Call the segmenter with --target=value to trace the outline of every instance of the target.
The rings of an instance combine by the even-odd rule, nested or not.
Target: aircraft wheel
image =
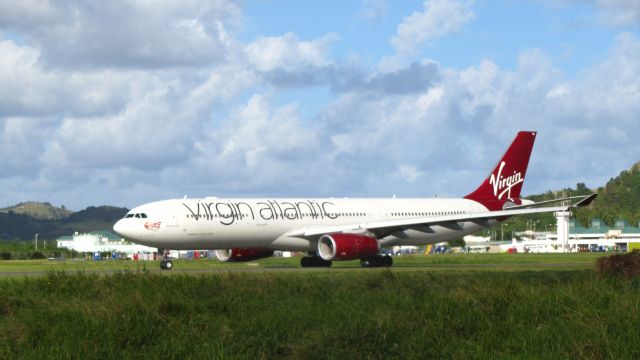
[[[332,263],[332,261],[325,260],[319,257],[315,256],[311,257],[312,256],[303,256],[300,261],[301,267],[331,267]]]
[[[388,256],[384,256],[383,259],[384,266],[388,267],[392,267],[393,263],[393,259],[392,257],[387,255]]]
[[[171,261],[169,260],[162,260],[160,263],[160,268],[163,270],[168,270],[172,269],[173,266]]]
[[[373,266],[376,267],[380,267],[384,266],[384,260],[382,256],[379,255],[372,258],[373,262]]]
[[[393,263],[393,259],[389,256],[384,256],[376,255],[378,256],[374,256],[363,258],[361,258],[360,261],[362,267],[391,267]]]

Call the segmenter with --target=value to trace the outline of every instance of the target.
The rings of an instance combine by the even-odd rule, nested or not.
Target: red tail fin
[[[501,210],[507,200],[516,203],[520,203],[519,197],[526,173],[530,156],[535,139],[536,132],[530,131],[521,131],[517,135],[501,159],[490,174],[476,190],[464,197],[482,204],[490,210]]]

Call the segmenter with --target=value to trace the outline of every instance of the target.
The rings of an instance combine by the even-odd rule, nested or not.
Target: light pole
[[[35,250],[37,253],[38,249],[38,244],[37,239],[39,234],[37,232],[35,235]]]

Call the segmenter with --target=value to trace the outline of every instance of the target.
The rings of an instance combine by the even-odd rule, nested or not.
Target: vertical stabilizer
[[[495,167],[489,175],[476,190],[464,197],[466,198],[481,203],[490,210],[501,210],[507,201],[519,204],[521,191],[536,135],[535,131],[521,131],[516,136],[512,143]]]

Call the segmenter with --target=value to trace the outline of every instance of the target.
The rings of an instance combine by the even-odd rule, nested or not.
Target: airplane
[[[530,156],[537,133],[533,131],[520,131],[491,172],[475,190],[462,198],[344,198],[227,198],[175,199],[152,202],[133,208],[112,227],[116,233],[129,240],[152,247],[157,247],[162,255],[160,267],[166,271],[174,266],[168,256],[170,250],[214,250],[219,261],[250,261],[275,255],[274,250],[307,252],[300,262],[302,267],[330,267],[332,262],[360,259],[362,267],[390,267],[393,263],[392,257],[382,254],[384,247],[433,244],[459,238],[483,230],[516,215],[562,211],[588,205],[598,194],[540,202],[520,198]],[[538,207],[556,201],[565,201],[561,206]]]

